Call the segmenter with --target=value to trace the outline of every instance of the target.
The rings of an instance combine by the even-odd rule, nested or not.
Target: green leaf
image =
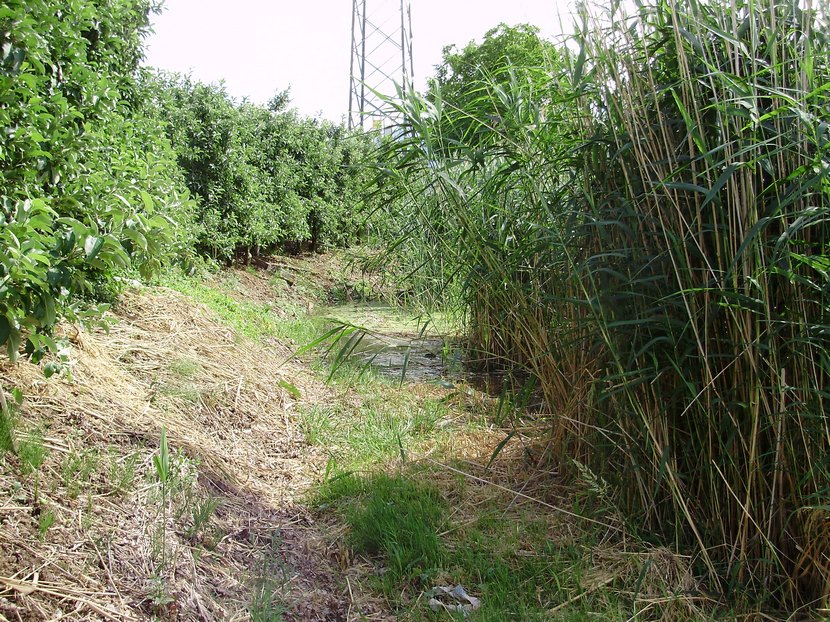
[[[142,190],[140,194],[145,208],[148,214],[152,214],[155,210],[153,197],[146,191]]]
[[[298,388],[294,385],[284,380],[280,380],[278,385],[289,393],[294,399],[298,400],[302,397],[300,392]]]
[[[126,226],[121,232],[124,237],[125,238],[133,242],[135,246],[143,252],[147,252],[148,245],[146,237],[139,232]]]
[[[498,456],[510,440],[517,434],[517,430],[511,430],[501,442],[497,445],[490,458],[485,469],[488,471]]]
[[[167,440],[167,436],[166,427],[163,426],[161,430],[159,448],[159,452],[152,457],[159,481],[164,484],[167,482],[170,475],[170,463],[169,450]]]
[[[58,374],[62,371],[63,367],[62,365],[53,361],[50,361],[44,366],[43,371],[46,378],[49,378],[56,374]]]
[[[701,208],[707,205],[717,197],[720,191],[729,180],[732,175],[740,166],[739,164],[730,164],[719,177],[711,189],[707,192],[703,202]]]
[[[6,340],[7,352],[8,358],[13,362],[17,361],[19,354],[19,349],[21,337],[20,331],[14,327],[12,327]]]
[[[103,237],[93,236],[88,236],[84,242],[84,250],[88,259],[94,259],[98,255],[102,248],[105,241]]]

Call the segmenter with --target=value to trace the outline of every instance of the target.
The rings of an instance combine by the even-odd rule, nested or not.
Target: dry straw
[[[281,379],[292,383],[306,399],[325,399],[327,394],[300,365],[280,366],[290,352],[278,344],[267,347],[247,341],[214,320],[206,309],[172,290],[128,291],[119,302],[110,331],[79,332],[68,327],[73,346],[68,378],[45,380],[40,368],[24,362],[0,366],[0,383],[18,387],[27,395],[18,415],[18,432],[40,426],[48,455],[37,474],[21,475],[9,454],[0,481],[4,493],[0,508],[0,620],[50,620],[61,615],[73,620],[140,620],[154,612],[164,619],[193,620],[247,620],[253,592],[263,587],[263,572],[274,581],[264,586],[282,602],[293,603],[303,620],[344,608],[322,541],[309,516],[295,501],[313,478],[321,461],[304,444],[290,416],[295,401],[280,385]],[[151,465],[162,426],[167,428],[171,450],[181,466],[179,476],[189,482],[178,494],[190,494],[191,504],[212,496],[220,502],[201,530],[186,537],[191,517],[169,515],[159,544],[159,496]],[[111,471],[134,467],[134,484],[117,491]],[[153,547],[168,546],[171,563],[160,569]],[[54,522],[39,538],[38,515],[53,514]],[[152,604],[158,581],[172,602]],[[90,464],[90,472],[82,478],[69,464]]]

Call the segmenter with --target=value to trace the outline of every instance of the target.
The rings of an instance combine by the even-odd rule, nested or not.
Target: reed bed
[[[460,108],[442,100],[439,88],[427,98],[409,93],[397,107],[405,120],[384,156],[395,164],[386,171],[402,191],[395,208],[402,228],[391,248],[399,265],[409,265],[411,288],[464,311],[471,347],[485,353],[489,364],[523,369],[536,379],[553,416],[544,419],[553,452],[565,466],[576,460],[615,485],[617,503],[645,539],[657,538],[694,555],[696,569],[714,593],[793,611],[826,605],[830,592],[830,429],[825,408],[830,377],[829,343],[830,123],[830,55],[825,8],[796,3],[685,0],[677,3],[646,2],[633,14],[584,10],[575,33],[542,68],[511,67],[502,74],[482,72],[471,99]],[[539,71],[549,78],[541,89]]]

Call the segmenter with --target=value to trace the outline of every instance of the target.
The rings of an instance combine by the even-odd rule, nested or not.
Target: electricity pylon
[[[406,90],[410,88],[413,77],[411,18],[410,2],[405,0],[353,0],[348,128],[386,129],[395,123],[381,97],[375,94],[394,95],[396,83]]]

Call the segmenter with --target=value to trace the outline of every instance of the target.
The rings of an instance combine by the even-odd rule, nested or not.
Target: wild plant
[[[166,427],[162,427],[160,437],[158,452],[153,455],[153,462],[160,487],[160,500],[159,519],[153,534],[154,548],[158,556],[159,561],[154,574],[154,581],[155,585],[153,599],[155,605],[164,605],[172,601],[167,592],[164,575],[168,565],[167,523],[168,513],[169,488],[172,474],[171,465],[171,458],[167,440],[167,432]]]

